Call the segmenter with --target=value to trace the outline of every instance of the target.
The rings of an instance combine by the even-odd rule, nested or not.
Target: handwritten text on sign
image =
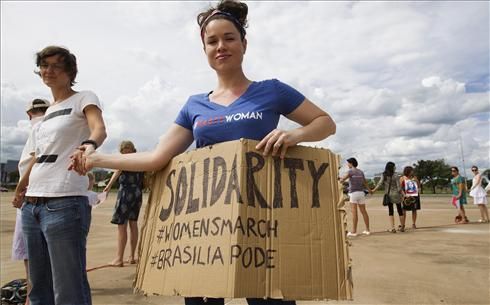
[[[187,203],[186,214],[198,212],[200,208],[207,208],[209,198],[209,206],[213,206],[225,192],[224,204],[231,204],[233,194],[238,203],[244,203],[240,191],[237,170],[237,156],[235,155],[228,177],[228,165],[225,159],[219,156],[212,158],[213,165],[210,197],[208,193],[208,189],[210,177],[209,173],[211,158],[203,159],[202,197],[195,197],[194,190],[196,163],[191,164],[190,169],[182,167],[179,172],[175,189],[172,183],[172,178],[177,174],[175,169],[168,174],[166,184],[170,192],[170,201],[167,207],[162,207],[160,214],[160,220],[164,222],[168,219],[172,212],[177,216],[181,214]],[[318,186],[319,180],[328,167],[328,163],[321,163],[317,168],[314,161],[295,158],[287,158],[281,159],[277,157],[274,159],[274,192],[272,208],[283,208],[283,196],[281,184],[281,168],[287,168],[290,186],[289,202],[290,208],[298,208],[298,200],[296,184],[297,171],[305,171],[305,161],[312,181],[312,196],[311,207],[316,208],[320,207]],[[249,206],[255,207],[256,200],[260,208],[271,208],[260,191],[256,184],[254,174],[262,169],[265,164],[265,159],[261,154],[254,152],[246,152],[246,197]]]
[[[181,167],[177,175],[177,169],[171,170],[168,175],[165,184],[170,194],[168,204],[164,204],[160,212],[159,217],[163,224],[156,232],[156,242],[163,245],[152,254],[150,264],[152,268],[162,270],[179,265],[211,265],[240,264],[245,268],[255,267],[276,268],[273,261],[276,250],[263,248],[259,246],[245,246],[237,244],[232,244],[226,247],[215,245],[179,244],[181,240],[190,240],[215,236],[222,236],[241,235],[245,237],[270,238],[277,238],[279,230],[279,224],[277,220],[268,220],[249,217],[243,219],[239,216],[231,219],[217,216],[186,221],[167,222],[172,213],[178,217],[185,209],[185,214],[197,213],[201,209],[213,206],[225,194],[224,204],[230,204],[234,201],[243,204],[246,197],[247,206],[256,207],[256,202],[259,208],[283,208],[285,200],[281,183],[282,170],[286,169],[289,183],[288,204],[289,208],[299,208],[299,203],[296,184],[298,171],[307,171],[312,183],[310,208],[320,208],[319,191],[319,181],[328,167],[328,163],[315,164],[314,160],[305,160],[297,158],[273,158],[273,179],[274,185],[272,203],[268,203],[257,186],[255,174],[265,167],[265,159],[261,154],[254,152],[246,152],[245,156],[246,168],[245,194],[241,193],[238,176],[237,155],[234,156],[231,167],[223,157],[207,158],[198,163],[192,163],[187,167]],[[202,167],[202,194],[195,194],[196,183],[196,164]]]

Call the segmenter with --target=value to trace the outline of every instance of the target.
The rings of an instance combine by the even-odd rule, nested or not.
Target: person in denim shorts
[[[30,278],[32,287],[29,295],[30,305],[92,305],[90,290],[86,270],[86,242],[90,224],[91,213],[87,198],[88,178],[68,170],[72,155],[93,153],[97,147],[101,145],[106,137],[105,127],[98,98],[95,94],[89,91],[76,92],[72,89],[77,72],[76,57],[64,47],[48,46],[36,54],[37,73],[45,84],[51,89],[53,100],[35,134],[33,158],[17,186],[13,205],[21,208],[23,229],[29,261]]]

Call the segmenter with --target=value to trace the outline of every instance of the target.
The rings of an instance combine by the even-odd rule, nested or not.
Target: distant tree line
[[[451,172],[451,166],[446,163],[443,158],[438,160],[420,160],[413,164],[415,174],[421,182],[421,193],[424,193],[424,187],[431,189],[435,195],[437,188],[441,189],[450,188]],[[460,172],[461,176],[464,173]]]

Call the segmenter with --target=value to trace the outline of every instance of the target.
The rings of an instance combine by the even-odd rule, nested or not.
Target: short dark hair
[[[49,107],[43,107],[39,108],[35,108],[28,111],[31,115],[34,114],[45,114],[48,108]]]
[[[451,170],[454,170],[459,173],[459,171],[458,167],[454,166],[453,167],[452,165]]]
[[[76,83],[75,79],[78,72],[76,58],[74,54],[73,54],[66,48],[58,46],[48,46],[36,53],[36,66],[39,68],[41,64],[45,61],[46,58],[54,56],[59,55],[61,60],[64,65],[64,71],[69,75],[70,79],[70,85],[72,86]],[[40,70],[33,72],[40,76]]]
[[[348,159],[347,158],[347,162],[351,164],[355,167],[359,166],[358,165],[358,163],[356,159],[352,157]]]
[[[478,170],[478,167],[475,165],[474,165],[470,168],[477,170]]]

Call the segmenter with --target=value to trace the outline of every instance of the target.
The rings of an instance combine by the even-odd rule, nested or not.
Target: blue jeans
[[[24,203],[22,210],[23,229],[29,261],[30,278],[32,287],[29,296],[31,305],[91,305],[91,295],[86,270],[86,241],[91,219],[91,210],[86,196],[71,196],[65,197],[53,198],[46,202],[38,204]]]

